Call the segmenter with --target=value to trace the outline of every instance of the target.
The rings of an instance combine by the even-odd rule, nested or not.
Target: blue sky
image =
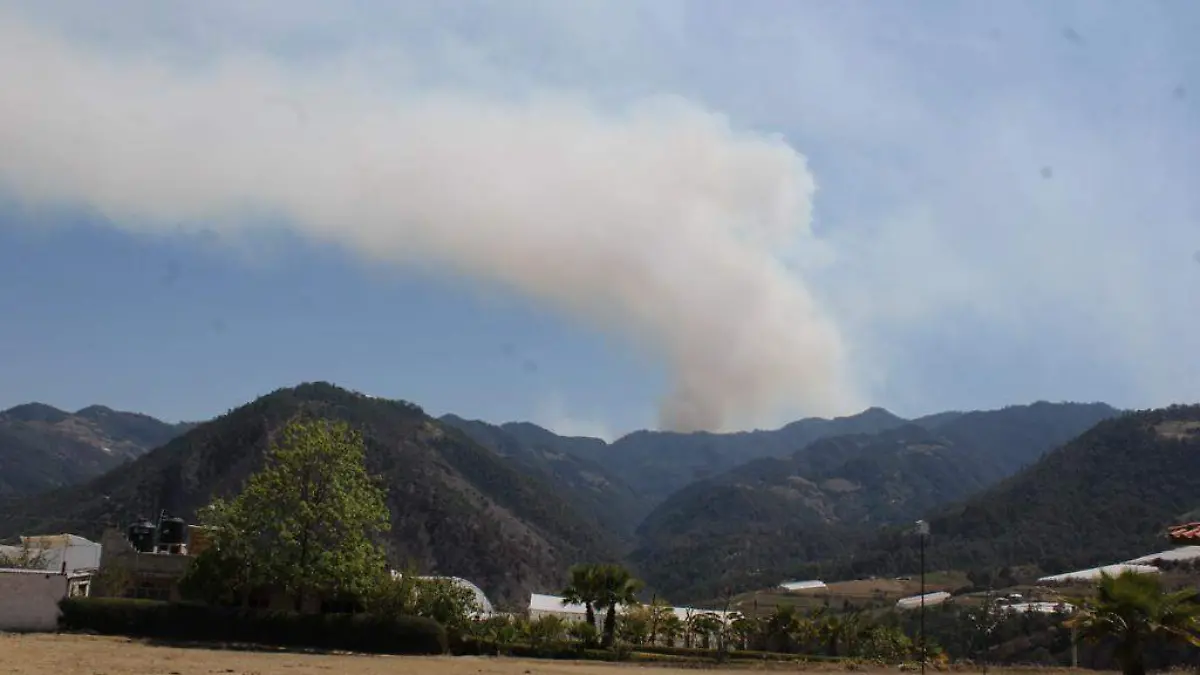
[[[1048,400],[1095,400],[1140,408],[1199,398],[1200,216],[1200,54],[1190,47],[1200,11],[1184,2],[605,2],[112,2],[42,2],[0,2],[0,79],[16,83],[0,99],[0,407],[36,399],[71,409],[96,402],[175,420],[209,417],[277,387],[315,379],[493,421],[529,419],[566,432],[611,435],[643,426],[743,428],[881,405],[903,414]]]

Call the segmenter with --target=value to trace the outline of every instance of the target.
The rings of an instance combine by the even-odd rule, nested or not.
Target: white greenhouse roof
[[[1091,581],[1098,580],[1102,575],[1117,576],[1126,572],[1150,574],[1158,574],[1161,570],[1150,565],[1130,564],[1115,564],[1040,578],[1038,581],[1044,583],[1064,583],[1078,581]]]
[[[494,607],[482,589],[472,582],[464,578],[449,576],[423,576],[418,578],[423,580],[436,581],[446,581],[467,589],[471,591],[474,595],[477,603],[481,609],[483,614],[490,615],[496,612]]]
[[[1027,603],[1016,603],[1002,607],[1003,610],[1018,613],[1034,613],[1053,614],[1059,612],[1070,612],[1074,610],[1073,606],[1065,603],[1043,602],[1029,602]]]
[[[1161,561],[1165,562],[1182,561],[1200,559],[1200,546],[1193,545],[1174,548],[1169,550],[1151,554],[1127,561],[1126,564],[1138,565],[1145,564],[1151,564]]]
[[[903,598],[897,601],[896,606],[900,609],[906,609],[919,608],[922,603],[922,598],[924,598],[924,605],[928,606],[940,604],[951,598],[951,594],[943,591],[930,593]]]
[[[586,608],[583,604],[569,603],[564,603],[561,596],[545,594],[534,594],[530,596],[529,608],[531,612],[549,612],[582,616],[586,614]],[[727,613],[720,610],[704,609],[685,607],[671,607],[672,612],[681,620],[685,621],[692,616],[708,613],[723,619]],[[625,608],[619,605],[616,610],[621,613]],[[597,612],[598,616],[602,612]]]
[[[817,580],[807,580],[805,581],[787,581],[780,583],[780,587],[786,590],[791,591],[805,590],[822,589],[827,587],[823,581]]]
[[[583,604],[569,603],[564,603],[562,596],[535,593],[530,595],[530,611],[554,612],[570,614],[586,615],[586,608]]]

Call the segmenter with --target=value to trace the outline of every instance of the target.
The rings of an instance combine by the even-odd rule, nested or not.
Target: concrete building
[[[139,552],[119,530],[109,529],[104,534],[101,541],[101,555],[99,571],[114,587],[105,589],[105,595],[160,600],[180,600],[178,584],[192,564],[193,555],[151,552]]]
[[[0,569],[0,631],[21,632],[52,631],[57,630],[60,611],[57,603],[65,597],[89,596],[91,572],[66,573],[24,569],[7,569]]]

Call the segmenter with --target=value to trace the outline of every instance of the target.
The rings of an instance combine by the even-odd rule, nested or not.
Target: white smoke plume
[[[844,339],[801,280],[775,254],[809,242],[814,182],[803,157],[778,138],[732,130],[722,117],[680,99],[649,100],[618,111],[600,111],[575,98],[548,95],[519,99],[387,84],[386,93],[346,59],[302,74],[264,57],[242,54],[187,68],[91,51],[0,12],[0,189],[30,203],[86,205],[125,229],[170,232],[181,226],[210,228],[233,240],[265,221],[282,219],[304,236],[343,245],[375,260],[446,267],[483,283],[501,284],[581,321],[632,340],[664,360],[672,383],[659,412],[663,428],[721,430],[773,423],[798,414],[843,413],[859,403],[849,377]]]

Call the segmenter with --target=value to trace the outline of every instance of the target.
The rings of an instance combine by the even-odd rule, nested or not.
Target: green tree
[[[264,585],[277,587],[290,594],[298,610],[313,596],[362,598],[384,578],[384,557],[374,539],[390,526],[384,491],[369,477],[365,465],[365,449],[361,436],[342,422],[297,418],[287,424],[267,452],[263,468],[248,479],[242,492],[231,501],[217,500],[200,514],[202,522],[214,528],[214,546],[208,562],[198,561],[197,570],[223,579],[228,587],[245,598],[251,589]]]
[[[594,565],[577,565],[570,568],[568,585],[562,591],[563,600],[564,604],[581,604],[585,606],[587,623],[595,627],[596,623],[595,611],[598,603],[601,599],[602,589],[598,572],[600,566]]]
[[[1200,602],[1195,588],[1166,593],[1158,577],[1126,571],[1118,576],[1102,575],[1095,597],[1083,600],[1076,615],[1067,624],[1077,630],[1080,639],[1095,642],[1111,640],[1115,643],[1114,655],[1120,664],[1125,675],[1145,675],[1144,649],[1148,641],[1155,638],[1186,642],[1200,647],[1200,622]]]
[[[593,573],[599,594],[595,606],[605,610],[605,616],[602,635],[602,647],[612,647],[615,634],[617,607],[623,605],[628,606],[638,603],[637,595],[643,584],[637,579],[623,566],[614,564],[603,564],[595,567]]]
[[[692,615],[689,619],[689,628],[691,632],[699,638],[703,649],[709,649],[711,646],[711,638],[722,630],[724,625],[721,619],[716,613],[710,612],[701,612]]]

